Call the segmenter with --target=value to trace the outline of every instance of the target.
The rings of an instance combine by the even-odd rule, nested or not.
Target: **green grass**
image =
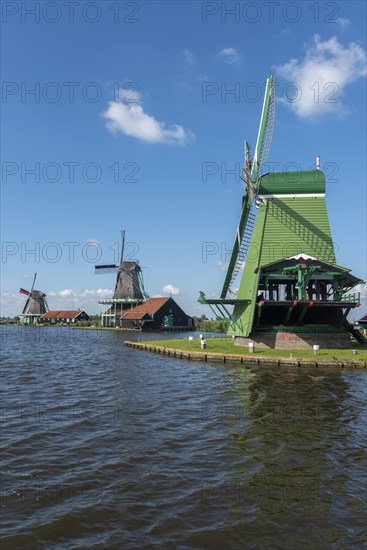
[[[319,354],[316,356],[321,359],[348,360],[367,360],[367,345],[363,344],[355,343],[351,349],[320,349]],[[233,354],[248,355],[248,347],[235,346],[231,338],[212,338],[206,338],[207,347],[205,351],[207,353]],[[144,341],[140,340],[141,343],[158,346],[176,349],[182,351],[201,351],[199,338],[195,338],[190,345],[188,338],[175,339]],[[254,355],[273,357],[284,357],[288,358],[292,355],[293,358],[316,358],[312,349],[301,350],[267,349],[260,348],[255,346]],[[357,350],[357,355],[352,354],[352,349]]]

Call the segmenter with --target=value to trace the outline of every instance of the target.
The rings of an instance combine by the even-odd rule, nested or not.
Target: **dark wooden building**
[[[45,324],[70,324],[75,323],[79,321],[89,321],[90,319],[89,314],[88,316],[84,310],[52,310],[47,312],[39,318],[38,322]]]
[[[159,297],[152,298],[142,304],[132,308],[126,311],[121,318],[120,323],[121,328],[148,330],[179,330],[177,329],[187,330],[194,327],[193,319],[185,313],[171,297]]]

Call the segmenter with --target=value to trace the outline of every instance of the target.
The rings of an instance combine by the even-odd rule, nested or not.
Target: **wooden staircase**
[[[362,344],[366,344],[367,342],[367,340],[358,329],[355,329],[353,325],[349,324],[346,327],[348,332],[360,343]]]

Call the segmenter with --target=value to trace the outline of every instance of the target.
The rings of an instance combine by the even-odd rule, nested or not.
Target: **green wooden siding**
[[[259,267],[275,261],[303,252],[329,263],[336,264],[335,255],[325,201],[323,197],[316,198],[278,199],[269,200],[266,205],[266,220],[259,258]]]
[[[276,173],[269,173],[261,177],[259,195],[276,194],[288,194],[292,193],[297,194],[306,194],[325,193],[325,177],[322,171],[318,170],[314,170],[310,171],[288,172],[287,171]]]
[[[236,322],[229,331],[234,334],[248,336],[251,331],[256,302],[260,268],[265,265],[302,252],[332,264],[336,263],[335,255],[324,197],[309,197],[305,198],[289,198],[268,200],[265,205],[260,207],[237,298],[251,300],[249,305],[235,305],[233,315]]]

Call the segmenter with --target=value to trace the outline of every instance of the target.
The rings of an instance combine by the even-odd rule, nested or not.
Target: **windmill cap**
[[[265,174],[260,178],[259,191],[259,195],[265,195],[298,194],[324,194],[326,189],[325,174],[320,170],[312,170],[302,171],[300,170],[296,172],[276,172]]]
[[[38,290],[33,290],[31,294],[32,297],[44,297],[47,295],[43,292]]]

